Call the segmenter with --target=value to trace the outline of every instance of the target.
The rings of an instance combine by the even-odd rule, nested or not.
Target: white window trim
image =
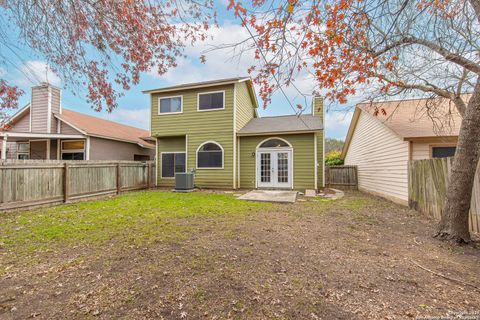
[[[25,155],[29,156],[28,157],[29,160],[30,158],[30,142],[28,141],[24,142],[17,142],[17,156],[17,160],[19,159],[18,157],[20,154]],[[19,150],[18,145],[20,144],[27,144],[28,146],[28,151],[24,152],[26,151],[20,152],[18,150]]]
[[[60,155],[60,159],[58,160],[62,160],[63,158],[63,154],[74,153],[83,153],[83,156],[84,160],[87,160],[86,155],[85,149],[86,145],[86,141],[82,139],[79,139],[75,140],[61,140],[60,143],[61,144],[60,149],[61,150]],[[84,148],[82,149],[69,149],[64,151],[63,147],[63,143],[66,142],[74,142],[77,141],[83,141],[84,145]],[[82,161],[80,160],[75,160],[78,161]]]
[[[290,189],[295,189],[294,186],[294,151],[293,147],[279,147],[277,148],[257,148],[255,154],[255,188],[258,189],[259,167],[258,154],[260,153],[264,153],[279,152],[286,151],[290,152],[291,160],[291,170],[289,170],[289,179],[291,179],[291,185]]]
[[[218,90],[220,91],[215,91],[201,92],[197,93],[197,111],[200,112],[217,111],[221,110],[225,110],[225,90]],[[223,95],[223,108],[218,108],[201,110],[199,104],[201,94],[202,95],[213,94],[215,93],[222,93]]]
[[[175,179],[175,162],[174,165],[174,176],[172,177],[164,177],[163,175],[162,164],[163,158],[163,154],[185,154],[185,171],[182,173],[186,173],[187,171],[187,153],[184,151],[164,151],[166,152],[161,152],[160,155],[159,163],[160,175],[161,179],[171,179],[169,180]]]
[[[293,148],[292,144],[288,141],[280,137],[270,137],[263,140],[258,144],[257,143],[256,149],[274,149],[289,148]],[[264,143],[272,139],[276,139],[280,140],[284,142],[289,146],[287,147],[277,147],[261,148],[260,146]]]
[[[259,143],[257,145],[255,151],[255,189],[258,189],[258,161],[257,157],[259,152],[269,152],[285,150],[291,152],[291,188],[292,190],[295,189],[294,184],[295,183],[294,178],[295,174],[294,170],[294,149],[292,144],[287,140],[277,136],[273,136],[263,140]],[[261,144],[271,139],[277,139],[281,140],[285,142],[290,146],[288,147],[263,148],[260,148]]]
[[[215,141],[214,142],[213,140],[204,142],[197,148],[196,153],[196,158],[195,165],[196,169],[205,170],[220,170],[224,169],[224,160],[225,154],[223,146],[219,143]],[[201,147],[208,143],[212,143],[215,144],[220,147],[220,148],[222,152],[222,166],[220,167],[199,167],[198,164],[198,153]]]
[[[169,96],[159,97],[158,100],[158,115],[162,116],[164,115],[179,114],[183,113],[183,95],[177,95],[173,96]],[[173,98],[180,98],[181,102],[181,110],[177,112],[160,112],[161,104],[161,100],[166,99],[171,99]]]

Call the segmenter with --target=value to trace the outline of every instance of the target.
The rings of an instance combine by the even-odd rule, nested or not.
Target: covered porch
[[[1,146],[1,160],[24,160],[28,159],[41,160],[89,160],[89,137],[84,135],[66,134],[25,133],[11,132],[0,132]]]

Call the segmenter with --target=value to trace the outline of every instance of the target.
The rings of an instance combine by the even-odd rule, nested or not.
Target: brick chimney
[[[61,91],[59,88],[55,87],[48,83],[42,83],[38,86],[32,87],[32,91],[30,109],[30,131],[36,133],[56,133],[56,120],[53,115],[55,113],[61,113]]]

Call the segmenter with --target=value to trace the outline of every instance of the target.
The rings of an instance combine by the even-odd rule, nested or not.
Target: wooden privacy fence
[[[357,177],[357,166],[345,165],[340,166],[327,166],[325,170],[325,182],[327,187],[350,189],[357,189],[358,182]]]
[[[118,193],[125,191],[150,188],[154,186],[155,176],[155,166],[153,162],[122,161],[45,161],[31,161],[8,161],[0,162],[0,210],[13,209],[28,206],[61,202],[66,202],[83,198]]]
[[[433,159],[413,161],[409,162],[409,206],[412,208],[438,220],[440,220],[445,203],[451,167],[454,158],[443,158],[441,159]],[[480,170],[477,169],[472,195],[469,219],[469,225],[472,232],[480,232]]]

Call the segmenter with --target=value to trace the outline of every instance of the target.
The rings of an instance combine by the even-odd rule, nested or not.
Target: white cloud
[[[60,79],[53,71],[44,61],[35,60],[31,60],[25,62],[20,68],[21,77],[18,81],[19,85],[29,86],[36,85],[42,82],[47,82],[57,86],[59,86],[61,83]]]
[[[325,118],[325,122],[326,136],[329,137],[344,139],[348,130],[353,114],[353,109],[348,111],[331,111],[326,113]]]
[[[248,32],[241,26],[227,23],[220,27],[214,27],[209,30],[208,35],[212,38],[202,43],[198,43],[185,49],[186,58],[179,59],[177,67],[169,70],[166,74],[160,76],[154,70],[149,74],[155,77],[159,78],[173,84],[193,82],[238,76],[243,76],[247,74],[247,69],[255,63],[252,54],[246,54],[241,57],[231,57],[239,52],[235,52],[230,48],[222,48],[229,44],[236,43],[248,38]],[[199,57],[204,54],[206,57],[206,62],[201,65]],[[210,50],[214,48],[219,48],[216,50]]]
[[[137,127],[148,130],[149,126],[150,110],[149,108],[135,109],[124,109],[118,108],[111,113],[104,116],[106,119],[117,122]]]

